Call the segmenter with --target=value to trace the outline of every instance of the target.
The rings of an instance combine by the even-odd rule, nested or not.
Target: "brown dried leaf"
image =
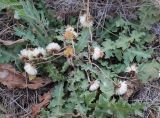
[[[48,92],[44,94],[44,95],[39,97],[39,99],[40,103],[38,104],[33,105],[32,108],[32,113],[31,114],[33,118],[37,118],[36,117],[40,112],[40,110],[48,105],[52,97],[51,92],[51,91]]]
[[[0,64],[0,83],[6,86],[10,89],[18,88],[21,89],[27,88],[31,89],[35,89],[34,90],[45,86],[51,83],[52,83],[51,79],[47,78],[41,79],[43,78],[37,78],[34,80],[28,82],[30,83],[27,83],[28,78],[22,73],[19,72],[15,70],[16,69],[12,67],[14,66],[7,64]]]
[[[27,86],[28,88],[33,89],[34,89],[34,90],[45,86],[52,83],[53,81],[51,79],[47,78],[41,79],[43,78],[37,78],[31,81],[30,82]]]

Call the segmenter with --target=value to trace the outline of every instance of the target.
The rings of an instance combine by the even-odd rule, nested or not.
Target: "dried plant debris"
[[[40,89],[35,90],[31,90],[26,88],[27,89],[8,89],[7,87],[0,84],[0,98],[1,102],[0,106],[1,106],[0,112],[6,117],[1,117],[4,118],[21,118],[32,117],[31,114],[32,110],[32,106],[41,102],[40,100],[39,102],[39,96],[40,96],[48,92],[51,88],[44,87]]]
[[[51,92],[51,91],[48,92],[44,94],[44,95],[39,97],[39,99],[40,103],[36,104],[35,103],[32,107],[32,113],[31,114],[33,118],[37,118],[36,117],[40,112],[42,108],[46,107],[49,103],[52,97]]]
[[[4,11],[0,13],[0,39],[1,39],[0,43],[2,43],[6,45],[10,44],[9,45],[13,43],[14,42],[9,42],[12,41],[17,40],[17,38],[19,38],[14,35],[12,34],[14,34],[13,27],[17,25],[18,24],[18,20],[17,22],[13,17],[12,11],[10,10],[4,10]],[[10,41],[7,41],[8,40]]]
[[[29,82],[28,81],[27,79],[29,79],[25,76],[26,75],[15,70],[16,69],[12,67],[14,66],[7,64],[0,64],[0,83],[7,86],[10,89],[16,89],[14,88],[23,89],[27,88],[32,89],[38,89],[52,83],[52,81],[48,78],[42,78],[38,77],[35,79]]]
[[[0,38],[0,43],[1,43],[6,46],[9,46],[17,44],[17,43],[21,43],[25,41],[24,39],[20,39],[15,41],[7,40],[8,41],[2,40]]]
[[[45,87],[48,85],[52,83],[54,83],[48,78],[42,78],[44,79],[37,77],[37,78],[33,80],[28,82],[27,78],[24,74],[17,71],[15,69],[12,65],[6,64],[0,64],[0,96],[1,102],[0,106],[1,106],[0,110],[4,115],[7,118],[23,118],[28,116],[34,118],[36,118],[36,116],[40,111],[41,108],[46,106],[51,98],[51,93],[49,92],[52,87]],[[38,107],[39,111],[36,111],[32,109],[36,108]],[[42,97],[41,94],[44,94]],[[40,105],[39,103],[40,101]]]
[[[140,81],[141,80],[139,80],[135,77],[129,81],[127,81],[128,88],[126,94],[122,97],[126,100],[127,100],[131,97],[134,96],[138,91],[139,93],[140,88],[141,90],[142,84]]]
[[[126,19],[137,19],[137,14],[136,12],[137,8],[141,7],[142,3],[142,1],[129,1],[115,0],[111,1],[101,0],[90,0],[89,4],[90,8],[91,14],[94,14],[93,15],[97,21],[98,25],[103,22],[107,18],[112,18],[115,14],[120,15],[124,17]],[[86,9],[87,3],[87,1],[83,0],[78,0],[80,1],[74,0],[64,0],[66,1],[57,0],[51,1],[53,0],[45,0],[46,4],[47,7],[54,10],[57,15],[58,19],[59,17],[63,18],[66,16],[74,15],[78,15],[79,13],[79,11]],[[84,1],[86,2],[83,2]]]
[[[133,102],[138,101],[143,102],[148,104],[144,109],[144,117],[147,118],[159,118],[160,114],[160,111],[157,109],[160,107],[159,102],[160,104],[160,79],[156,79],[158,80],[155,80],[142,86],[142,88],[133,96],[129,99],[129,102]],[[137,115],[136,117],[132,116],[132,117],[129,118],[137,118]]]

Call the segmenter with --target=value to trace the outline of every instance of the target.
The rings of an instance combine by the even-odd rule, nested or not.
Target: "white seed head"
[[[33,75],[31,76],[37,75],[37,69],[34,67],[29,63],[25,63],[24,69],[29,75]]]
[[[126,72],[132,72],[133,71],[137,73],[138,71],[138,66],[137,68],[136,64],[132,64],[131,66],[126,68]]]
[[[24,49],[20,51],[21,56],[23,56],[28,57],[28,50],[26,49]]]
[[[49,43],[46,47],[46,50],[49,52],[55,50],[55,51],[59,51],[61,48],[59,44],[57,43],[51,42],[53,43]]]
[[[46,55],[46,50],[43,48],[42,47],[38,47],[39,48],[35,48],[33,51],[33,56],[35,57],[39,57],[37,56],[42,55],[44,58]]]
[[[100,85],[100,82],[97,80],[96,80],[90,85],[89,89],[90,91],[94,91],[98,89]]]
[[[95,47],[94,50],[92,57],[95,61],[96,60],[102,57],[103,56],[102,53],[103,53],[99,47]]]
[[[90,20],[86,17],[88,17],[87,14],[84,14],[80,16],[79,19],[82,26],[83,27],[92,27],[93,25],[93,20]]]
[[[116,90],[116,94],[120,95],[124,95],[127,91],[127,86],[126,81],[122,81],[124,82],[120,81],[119,84],[119,86]]]
[[[77,32],[74,31],[72,32],[76,39],[78,36]]]
[[[34,59],[33,58],[33,51],[29,49],[24,49],[20,51],[20,57],[23,58],[28,58],[30,60]]]

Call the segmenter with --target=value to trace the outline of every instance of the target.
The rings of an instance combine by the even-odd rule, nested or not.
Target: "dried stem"
[[[86,71],[85,71],[87,75],[88,82],[91,83],[91,78],[90,80],[89,73]]]

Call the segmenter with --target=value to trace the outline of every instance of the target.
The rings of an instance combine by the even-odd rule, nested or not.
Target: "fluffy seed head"
[[[35,57],[39,57],[40,56],[45,57],[46,55],[46,50],[44,48],[40,47],[36,48],[33,50],[33,56]]]
[[[80,22],[83,28],[84,27],[92,27],[93,25],[93,20],[92,16],[88,16],[86,13],[82,15],[79,17]]]
[[[37,69],[29,63],[25,63],[24,69],[28,74],[33,76],[37,75]]]
[[[24,49],[20,51],[20,55],[19,55],[21,59],[23,59],[32,60],[33,58],[33,51],[29,49]]]
[[[126,81],[122,81],[124,82],[120,81],[118,87],[116,89],[116,94],[120,95],[124,95],[127,91],[127,86]]]
[[[97,80],[96,80],[90,85],[89,89],[90,91],[94,91],[98,89],[100,85],[100,82]]]
[[[130,73],[130,72],[134,71],[133,72],[137,73],[138,72],[136,64],[132,64],[131,66],[126,68],[126,72]]]
[[[92,57],[95,61],[96,60],[100,58],[103,57],[104,54],[99,47],[95,47],[93,53]]]
[[[53,43],[49,43],[46,48],[47,52],[51,52],[58,51],[61,49],[60,45],[57,43],[51,42]]]

